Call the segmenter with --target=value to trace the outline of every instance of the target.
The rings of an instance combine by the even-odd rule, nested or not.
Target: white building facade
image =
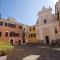
[[[57,43],[57,41],[60,41],[60,24],[59,26],[60,22],[60,1],[56,3],[56,5],[55,9],[56,7],[55,12],[57,14],[52,14],[52,9],[50,7],[48,8],[43,7],[41,11],[39,13],[38,11],[38,16],[36,26],[37,32],[36,30],[37,40],[41,43],[47,43],[45,44]]]

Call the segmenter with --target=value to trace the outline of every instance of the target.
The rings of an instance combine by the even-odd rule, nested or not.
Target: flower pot
[[[0,60],[6,60],[7,59],[7,55],[3,56],[0,56]]]

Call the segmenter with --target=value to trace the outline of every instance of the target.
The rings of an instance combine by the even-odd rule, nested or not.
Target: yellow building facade
[[[27,36],[26,36],[28,41],[26,42],[31,43],[37,43],[38,41],[37,42],[36,31],[36,26],[31,26],[27,27],[28,29]]]

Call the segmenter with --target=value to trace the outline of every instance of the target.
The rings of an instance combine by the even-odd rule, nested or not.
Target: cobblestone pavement
[[[30,45],[21,45],[16,47],[15,48],[14,46],[13,51],[9,52],[7,59],[8,60],[23,60],[23,58],[24,58],[31,55],[40,55],[40,57],[36,60],[60,60],[60,51],[54,48],[42,46],[38,46]],[[32,60],[32,58],[29,59]]]

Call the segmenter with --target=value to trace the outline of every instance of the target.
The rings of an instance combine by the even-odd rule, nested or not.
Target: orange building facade
[[[23,43],[23,28],[22,24],[16,22],[15,19],[11,18],[6,19],[8,20],[2,19],[0,19],[0,41],[3,41],[7,43],[8,41],[11,45],[15,45]]]

